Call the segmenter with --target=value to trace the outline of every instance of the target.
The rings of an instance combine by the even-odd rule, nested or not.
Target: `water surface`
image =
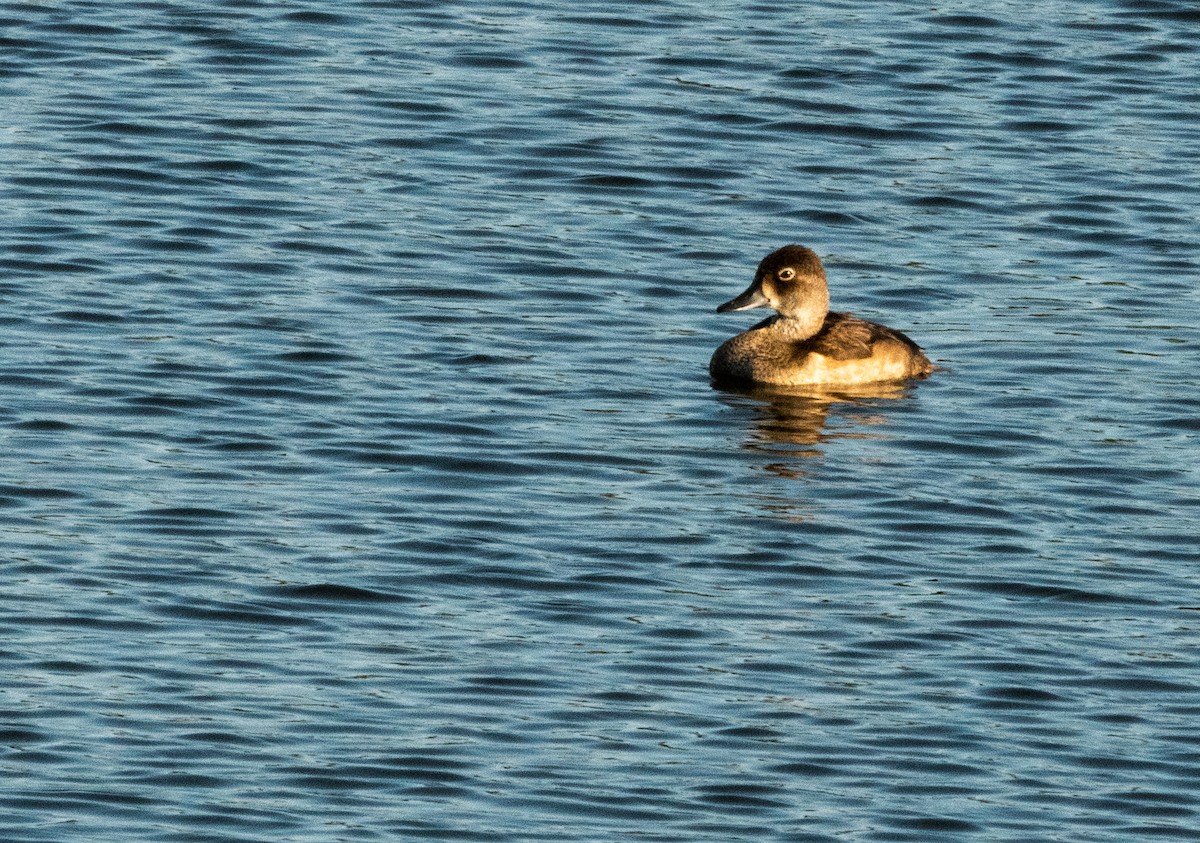
[[[309,2],[5,4],[0,15],[0,242],[3,591],[0,595],[0,784],[7,840],[312,841],[425,839],[502,841],[1195,840],[1199,832],[1197,508],[1198,170],[1195,10],[1173,2],[915,7],[835,1],[810,10],[734,3],[362,2],[329,7]],[[834,305],[910,333],[944,369],[920,384],[832,396],[718,392],[706,379],[710,351],[754,318],[712,310],[745,287],[762,255],[789,241],[813,246],[828,266]]]

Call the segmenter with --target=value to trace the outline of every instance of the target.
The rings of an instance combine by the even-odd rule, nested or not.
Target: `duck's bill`
[[[762,293],[757,285],[757,283],[735,298],[717,307],[717,313],[723,313],[748,310],[769,305],[769,301]]]

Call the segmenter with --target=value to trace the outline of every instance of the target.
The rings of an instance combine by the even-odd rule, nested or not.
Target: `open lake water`
[[[0,595],[0,825],[5,843],[102,841],[1067,841],[1200,840],[1200,292],[1200,12],[1189,2],[803,3],[345,1],[0,3],[1,590]],[[716,392],[705,371],[712,349],[765,314],[715,315],[714,307],[744,289],[764,254],[792,241],[813,247],[827,263],[834,307],[887,323],[917,339],[942,369],[920,384],[829,397]]]

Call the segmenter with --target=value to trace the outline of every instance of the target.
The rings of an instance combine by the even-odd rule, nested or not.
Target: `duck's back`
[[[764,321],[720,346],[710,361],[710,372],[716,380],[789,385],[854,384],[901,380],[929,375],[933,367],[918,345],[901,332],[843,313],[829,313],[820,330],[813,336],[799,340],[789,338],[785,320],[777,316]]]

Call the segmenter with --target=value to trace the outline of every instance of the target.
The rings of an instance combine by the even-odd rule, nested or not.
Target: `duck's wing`
[[[921,348],[905,334],[882,325],[857,318],[849,313],[834,313],[830,312],[820,332],[806,342],[806,350],[837,360],[851,360],[869,358],[875,353],[878,344],[889,340],[901,343],[914,353],[921,353]]]
[[[850,360],[869,358],[873,352],[873,344],[889,332],[886,328],[854,317],[848,313],[831,313],[827,317],[822,329],[807,342],[808,351],[837,360]]]

